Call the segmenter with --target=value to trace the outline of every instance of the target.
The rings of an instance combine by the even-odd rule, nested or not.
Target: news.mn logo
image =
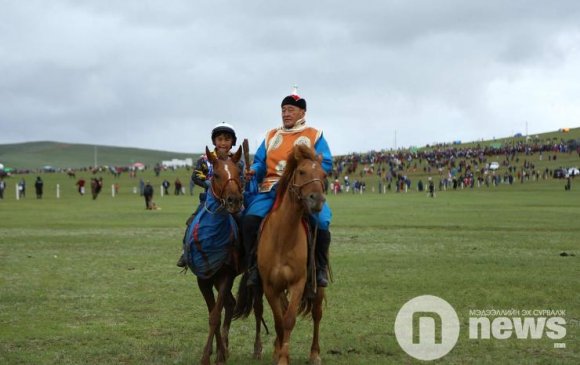
[[[400,346],[406,353],[415,358],[421,360],[434,360],[442,357],[449,353],[458,341],[460,326],[457,314],[452,306],[446,301],[438,297],[430,295],[423,295],[414,298],[405,303],[399,311],[396,318],[394,327],[395,335]]]

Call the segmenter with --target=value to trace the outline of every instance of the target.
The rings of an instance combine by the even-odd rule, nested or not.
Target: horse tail
[[[316,298],[316,294],[312,292],[305,290],[305,291],[301,299],[297,314],[305,317],[311,314],[314,303]]]
[[[252,286],[247,286],[248,277],[248,273],[246,271],[242,276],[239,284],[237,293],[236,298],[236,304],[233,315],[233,319],[246,318],[251,314],[254,306],[254,302],[260,299],[259,296],[260,293],[258,289]]]

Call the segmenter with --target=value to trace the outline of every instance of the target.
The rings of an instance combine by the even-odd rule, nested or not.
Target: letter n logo
[[[435,312],[414,312],[412,317],[413,335],[413,344],[427,343],[438,344],[442,344],[442,320],[440,315]]]
[[[460,326],[458,317],[452,306],[444,300],[438,297],[430,295],[424,295],[413,298],[403,305],[399,311],[395,320],[394,328],[397,341],[402,349],[408,354],[416,359],[428,361],[437,359],[444,356],[453,349],[459,337]]]

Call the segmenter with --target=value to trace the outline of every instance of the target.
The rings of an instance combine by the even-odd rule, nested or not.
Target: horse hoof
[[[262,348],[260,345],[259,347],[255,347],[253,355],[253,358],[257,360],[261,360],[262,358]]]
[[[316,356],[310,358],[310,365],[321,365],[322,363],[320,356],[316,355]]]

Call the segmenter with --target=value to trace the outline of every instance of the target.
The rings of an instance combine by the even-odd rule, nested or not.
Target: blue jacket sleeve
[[[327,174],[331,174],[333,167],[333,160],[331,152],[323,134],[322,133],[320,137],[314,146],[317,154],[322,155],[323,160],[322,161],[322,167]]]
[[[250,168],[256,172],[255,177],[258,182],[261,182],[265,176],[267,171],[266,158],[266,154],[265,141],[262,141],[259,147],[254,156],[254,161]]]

